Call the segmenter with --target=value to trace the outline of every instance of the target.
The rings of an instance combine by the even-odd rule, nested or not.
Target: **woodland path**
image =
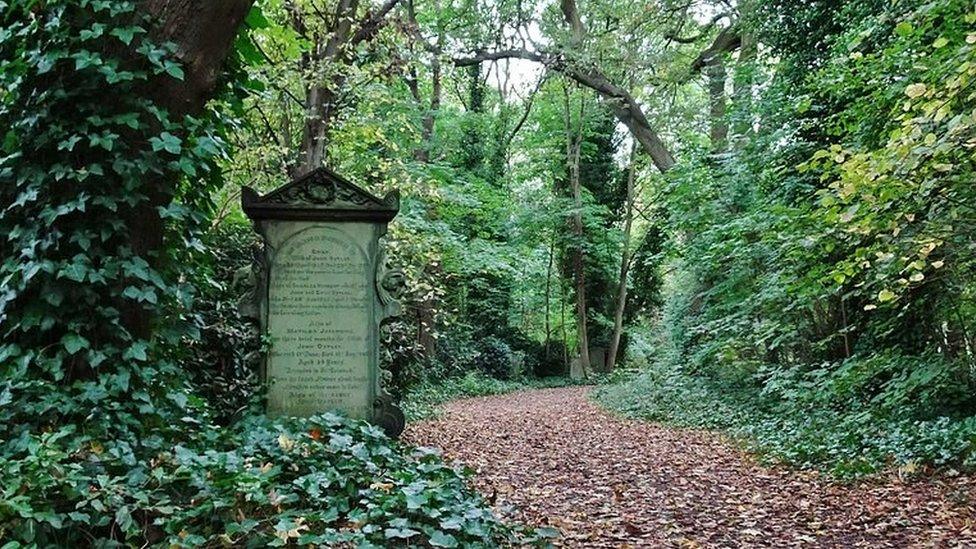
[[[476,470],[475,484],[502,516],[539,526],[549,525],[562,529],[561,546],[585,547],[976,547],[976,478],[964,477],[903,481],[895,477],[849,485],[831,482],[815,474],[761,466],[720,435],[622,419],[604,411],[587,399],[587,389],[578,387],[529,391],[457,401],[446,405],[441,417],[409,426],[405,439],[416,444],[441,447],[449,458],[456,459]]]

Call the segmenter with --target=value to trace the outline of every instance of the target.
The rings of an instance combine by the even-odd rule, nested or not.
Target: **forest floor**
[[[763,466],[721,435],[624,419],[606,412],[588,400],[586,387],[568,387],[466,399],[447,404],[438,418],[409,425],[405,438],[411,443],[442,448],[447,457],[458,460],[475,470],[474,483],[503,517],[536,526],[552,526],[563,532],[556,544],[575,547],[741,547],[746,546],[815,547],[976,547],[976,477],[950,476],[903,479],[893,476],[845,484],[811,472]]]

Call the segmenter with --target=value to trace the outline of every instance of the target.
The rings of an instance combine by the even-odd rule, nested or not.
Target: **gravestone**
[[[404,427],[403,414],[384,389],[379,360],[381,323],[399,313],[396,295],[402,285],[402,275],[388,270],[379,241],[400,207],[397,191],[380,199],[323,167],[261,197],[251,188],[242,189],[242,209],[253,221],[265,244],[257,265],[256,305],[262,331],[270,340],[270,348],[263,358],[263,379],[267,386],[267,413],[278,416],[308,416],[336,409],[354,418],[368,420],[382,427],[390,436],[398,436]]]
[[[574,380],[579,380],[584,378],[585,373],[582,367],[582,361],[580,356],[576,356],[571,359],[570,364],[570,378]]]
[[[589,348],[590,370],[596,373],[607,373],[607,350],[603,347],[594,346]]]

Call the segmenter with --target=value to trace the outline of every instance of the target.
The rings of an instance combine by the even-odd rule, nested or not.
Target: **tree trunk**
[[[319,81],[309,83],[306,92],[306,114],[299,154],[299,162],[293,169],[292,176],[300,176],[324,165],[326,144],[339,91],[345,82],[345,77],[338,72]],[[320,36],[315,46],[312,64],[313,74],[320,72],[324,65],[333,64],[339,59],[352,34],[352,23],[358,7],[358,0],[339,0],[332,22],[333,26],[329,31],[327,40],[323,43]]]
[[[420,31],[414,7],[414,2],[410,0],[407,4],[407,12],[410,32],[416,40],[431,56],[430,66],[431,74],[431,97],[422,121],[422,127],[421,142],[415,153],[415,158],[424,163],[429,162],[437,111],[440,109],[442,92],[442,70],[440,57],[444,36],[443,30],[439,24],[437,40],[433,45],[425,40]],[[422,100],[419,88],[416,81],[411,89],[418,105]],[[435,2],[433,9],[439,13],[440,9],[440,2]]]
[[[726,70],[724,62],[721,56],[715,56],[705,68],[708,80],[709,102],[710,138],[713,152],[718,153],[725,151],[727,143],[728,125],[726,118],[726,95],[725,91],[726,81]]]
[[[433,142],[434,128],[437,111],[440,109],[442,90],[441,62],[436,54],[432,57],[431,64],[432,91],[428,110],[425,115],[422,124],[422,143],[420,148],[422,161],[428,162],[430,158],[430,154]]]
[[[241,23],[249,10],[253,0],[210,0],[204,3],[187,0],[148,0],[141,3],[141,8],[159,23],[152,35],[158,42],[170,42],[176,45],[176,55],[184,65],[184,79],[180,80],[163,75],[149,95],[176,116],[199,113],[212,96],[221,69]]]
[[[748,141],[748,136],[752,129],[751,115],[752,111],[753,76],[755,69],[753,65],[757,55],[757,45],[755,37],[749,28],[744,28],[741,34],[741,44],[737,64],[742,69],[735,72],[733,97],[736,115],[733,127],[734,144],[738,148],[742,148]],[[743,12],[743,17],[749,25],[751,17],[752,2],[745,2],[740,8]]]
[[[571,226],[575,240],[571,248],[571,259],[576,298],[578,341],[580,348],[580,366],[582,378],[587,378],[590,361],[588,343],[585,265],[584,236],[582,217],[582,194],[580,180],[580,156],[583,132],[583,108],[581,103],[579,127],[575,133],[572,128],[572,119],[569,107],[568,91],[566,97],[566,111],[567,163],[570,186],[573,198],[574,211],[571,217]]]
[[[176,56],[183,64],[184,78],[180,80],[164,74],[157,77],[147,89],[147,98],[166,109],[174,121],[186,115],[199,114],[213,95],[219,75],[239,27],[250,8],[253,0],[214,0],[202,3],[185,0],[148,0],[139,4],[140,9],[158,23],[152,30],[152,38],[159,43],[173,43],[176,47]],[[154,257],[163,244],[164,223],[158,212],[159,208],[168,205],[173,198],[180,178],[179,173],[165,173],[148,176],[146,191],[149,199],[140,203],[126,215],[131,232],[132,250],[152,263],[159,259]],[[123,321],[133,334],[148,337],[151,320],[140,310],[123,311]]]
[[[627,181],[627,193],[624,226],[624,238],[621,255],[620,274],[614,319],[614,325],[607,357],[607,371],[612,371],[615,367],[623,326],[623,320],[627,297],[627,280],[630,264],[630,250],[635,192],[636,151],[632,149]]]
[[[545,315],[545,340],[544,349],[545,357],[547,361],[551,358],[551,343],[552,335],[550,315],[551,307],[551,293],[552,275],[555,251],[555,238],[554,236],[550,245],[546,277],[546,281],[544,301]]]
[[[340,69],[330,75],[309,83],[306,90],[305,121],[297,162],[290,170],[292,176],[299,176],[320,167],[325,163],[328,138],[337,109],[337,104],[346,81],[346,76]],[[359,0],[339,0],[329,28],[324,36],[320,35],[308,64],[313,73],[321,72],[321,68],[330,65],[340,66],[349,62],[348,53],[360,42],[371,40],[383,25],[387,14],[398,4],[400,0],[388,0],[354,30],[353,25],[359,5]],[[296,29],[304,25],[300,14],[292,16]]]
[[[341,82],[333,81],[330,88],[324,85],[313,85],[308,89],[306,101],[306,113],[300,150],[300,162],[293,168],[291,176],[298,177],[324,165],[328,132],[330,128],[335,105],[336,97],[333,91],[337,86],[341,86]]]

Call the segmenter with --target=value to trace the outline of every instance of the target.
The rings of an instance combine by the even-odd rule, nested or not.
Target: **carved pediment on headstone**
[[[396,214],[399,208],[399,193],[395,191],[387,194],[384,198],[379,198],[326,168],[319,168],[263,196],[247,186],[242,191],[242,207],[250,218],[260,219],[379,221],[390,221]]]

